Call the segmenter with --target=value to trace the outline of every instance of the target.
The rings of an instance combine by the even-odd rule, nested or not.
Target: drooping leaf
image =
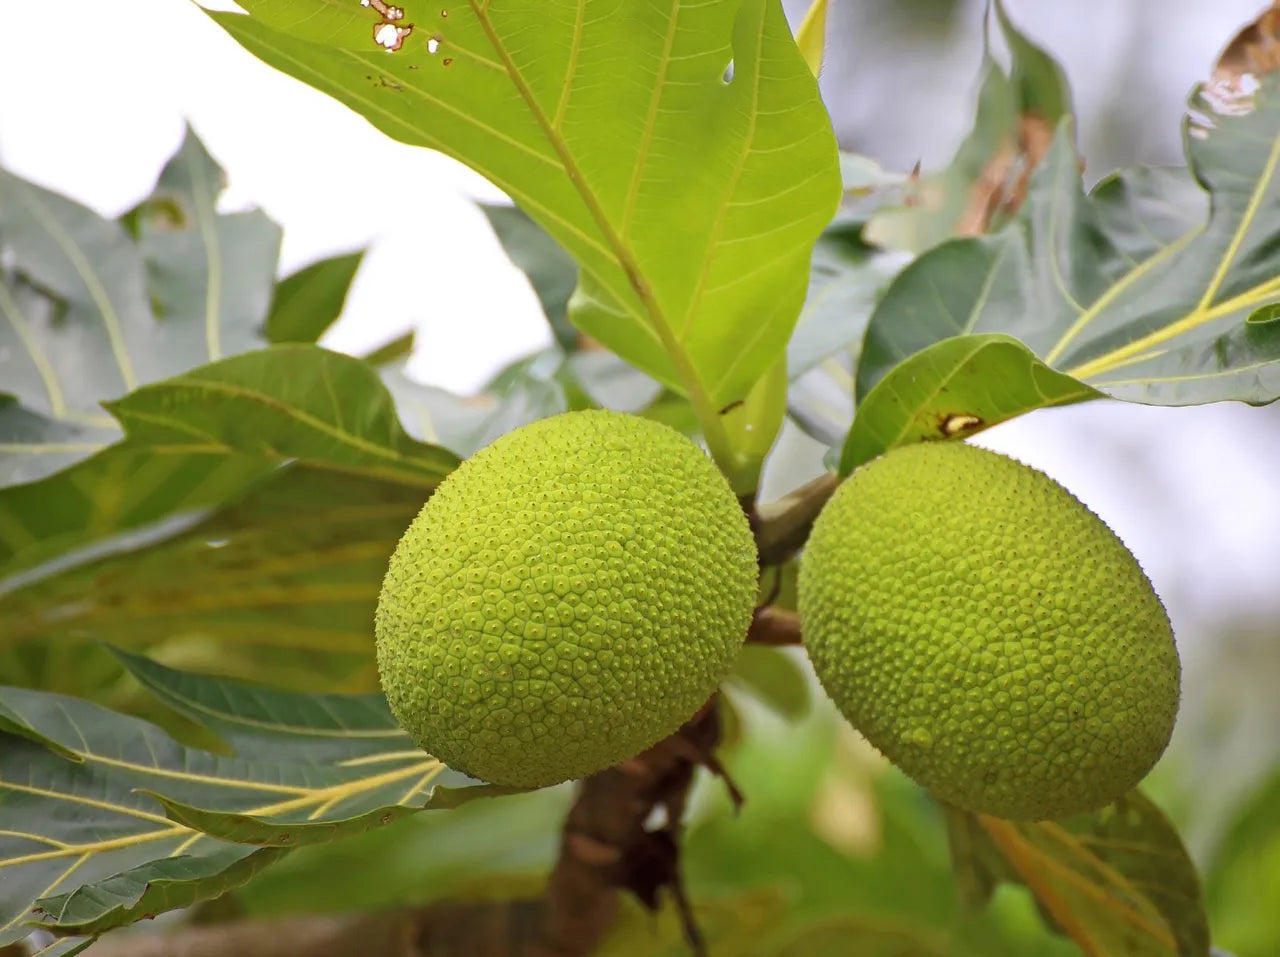
[[[275,466],[256,456],[230,456],[214,453],[164,457],[117,443],[57,474],[33,483],[0,488],[0,596],[53,563],[59,567],[94,558],[105,551],[136,547],[155,537],[166,537],[211,509],[237,497]]]
[[[882,209],[870,218],[866,232],[867,240],[886,247],[920,253],[955,235],[977,235],[1001,228],[1015,214],[1025,198],[1028,178],[1047,150],[1055,127],[1071,110],[1068,84],[1059,66],[1044,51],[1018,31],[1000,2],[994,3],[995,25],[1011,56],[1008,73],[989,53],[985,56],[974,127],[946,170],[910,182],[903,205]]]
[[[427,497],[419,487],[294,466],[273,473],[237,502],[142,549],[127,549],[46,575],[0,595],[0,651],[11,655],[18,645],[80,649],[88,638],[130,648],[146,648],[162,659],[185,667],[248,676],[268,671],[290,687],[315,691],[341,684],[348,689],[373,687],[371,621],[386,563],[399,538]],[[40,684],[47,689],[100,696],[109,690],[85,684],[81,668],[53,673]],[[0,675],[17,671],[0,656]]]
[[[289,693],[217,679],[184,676],[126,655],[122,660],[167,701],[236,742],[234,758],[180,746],[157,727],[77,699],[14,688],[0,689],[4,731],[0,764],[0,944],[22,938],[34,924],[65,934],[93,934],[165,910],[218,896],[277,859],[291,847],[380,826],[440,798],[456,804],[449,787],[494,794],[416,749],[394,722],[379,696],[327,697]],[[59,750],[45,749],[31,737],[53,739]]]
[[[1096,390],[1048,367],[1015,339],[1001,334],[959,336],[943,340],[903,361],[875,385],[859,405],[841,454],[840,473],[846,476],[862,464],[893,447],[918,441],[939,440],[968,436],[1026,412],[1101,397]]]
[[[0,170],[0,245],[7,263],[0,271],[0,388],[18,402],[0,402],[0,484],[28,483],[74,463],[119,438],[118,428],[98,403],[188,367],[252,347],[270,300],[281,230],[260,212],[218,213],[215,206],[223,174],[191,131],[165,167],[151,195],[120,221],[106,220],[84,206]]]
[[[972,861],[991,861],[994,854],[1004,859],[997,874],[989,864],[985,880],[1015,880],[1030,889],[1043,913],[1088,955],[1134,954],[1167,957],[1207,957],[1209,950],[1208,926],[1198,874],[1173,826],[1153,803],[1135,790],[1100,811],[1057,822],[1016,823],[982,815],[970,816],[968,834],[988,844]]]
[[[136,390],[105,406],[123,425],[131,445],[167,455],[242,453],[278,461],[296,460],[321,467],[431,488],[458,463],[453,453],[412,440],[400,426],[391,398],[373,369],[363,361],[307,344],[288,344],[247,353],[201,367]]]
[[[209,14],[253,54],[345,102],[389,135],[456,156],[507,192],[578,260],[583,276],[570,313],[577,326],[638,367],[673,387],[689,390],[708,428],[717,409],[744,394],[784,344],[801,306],[811,244],[829,218],[840,195],[835,142],[818,91],[777,4],[766,0],[658,6],[629,1],[597,11],[573,0],[515,0],[497,7],[470,1],[425,9],[397,53],[380,50],[368,32],[374,22],[315,0],[303,4],[258,0],[244,4],[250,15]],[[723,77],[732,58],[732,79]]]
[[[364,250],[317,261],[284,278],[276,288],[266,320],[264,333],[267,340],[274,344],[294,342],[315,343],[339,317],[351,285],[364,257]]]
[[[944,337],[975,332],[1005,332],[1022,340],[1049,365],[1116,398],[1155,404],[1179,405],[1231,399],[1262,403],[1280,396],[1280,327],[1258,310],[1280,299],[1280,264],[1273,252],[1280,235],[1280,188],[1276,176],[1280,146],[1280,73],[1259,73],[1247,95],[1221,77],[1196,88],[1189,102],[1194,115],[1186,122],[1188,153],[1194,176],[1207,192],[1212,210],[1203,224],[1198,214],[1204,203],[1186,203],[1188,189],[1165,173],[1120,174],[1103,182],[1088,196],[1081,194],[1078,163],[1064,129],[1035,175],[1020,218],[996,236],[947,242],[917,260],[893,282],[869,323],[858,379],[858,395],[864,395],[896,363]]]

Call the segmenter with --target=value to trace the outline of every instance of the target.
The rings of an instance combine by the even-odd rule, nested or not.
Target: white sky
[[[64,0],[56,5],[0,0],[0,159],[15,172],[114,215],[144,196],[189,121],[228,172],[234,205],[258,204],[285,227],[284,269],[288,271],[315,258],[372,243],[372,250],[330,346],[351,349],[380,342],[415,324],[421,332],[413,371],[428,382],[464,392],[475,388],[498,366],[549,341],[528,285],[506,261],[468,196],[498,198],[482,180],[440,156],[391,142],[342,106],[259,63],[185,0]],[[1033,415],[983,434],[979,442],[1019,456],[1056,476],[1106,519],[1138,555],[1162,594],[1184,639],[1212,634],[1207,624],[1228,611],[1270,598],[1280,577],[1280,496],[1274,492],[1280,457],[1274,411],[1231,406],[1175,410],[1097,404]],[[378,201],[387,182],[395,184],[396,202]]]

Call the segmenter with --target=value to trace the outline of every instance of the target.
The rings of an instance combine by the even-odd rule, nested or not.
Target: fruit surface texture
[[[1061,486],[1042,473],[1007,457],[959,442],[932,442],[898,448],[860,468],[840,486],[817,520],[800,568],[800,603],[805,643],[821,683],[844,716],[881,752],[935,796],[967,810],[1018,820],[1057,818],[1102,807],[1133,787],[1152,767],[1169,742],[1178,706],[1180,666],[1167,613],[1135,558],[1103,522]]]
[[[699,447],[674,429],[643,418],[607,411],[582,411],[540,420],[508,434],[474,455],[441,484],[403,536],[390,561],[376,612],[377,658],[382,684],[395,717],[423,748],[458,770],[499,785],[537,787],[587,775],[630,757],[677,730],[713,693],[743,645],[756,597],[756,550],[746,517],[725,479]]]

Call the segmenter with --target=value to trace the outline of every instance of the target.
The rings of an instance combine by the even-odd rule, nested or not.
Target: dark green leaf
[[[206,454],[212,452],[251,454],[267,460],[296,460],[331,469],[431,488],[458,463],[456,458],[444,449],[415,442],[401,429],[391,397],[372,368],[363,361],[311,345],[279,345],[216,362],[140,389],[105,406],[121,421],[131,445],[167,455]]]
[[[704,419],[748,390],[785,343],[801,306],[812,242],[831,216],[840,194],[836,147],[825,108],[777,3],[758,0],[669,9],[634,3],[585,17],[577,0],[453,5],[419,19],[401,51],[390,55],[373,43],[366,20],[314,0],[299,4],[256,0],[244,4],[250,15],[209,14],[255,55],[341,100],[393,137],[457,157],[504,190],[578,260],[583,278],[571,312],[574,324],[644,371],[676,388],[689,389]],[[723,78],[732,58],[733,81]],[[363,32],[363,49],[350,47]]]
[[[476,786],[414,747],[375,697],[293,694],[217,679],[180,676],[127,656],[122,660],[193,717],[209,716],[219,732],[236,741],[234,758],[181,746],[155,726],[73,698],[14,688],[0,689],[6,729],[31,731],[23,737],[5,736],[0,751],[0,911],[0,944],[23,937],[32,923],[66,933],[96,933],[142,917],[220,895],[276,859],[286,848],[381,825],[428,804],[437,786]],[[53,740],[58,751],[43,748],[33,737]],[[235,841],[270,843],[267,849]]]
[[[414,349],[416,337],[415,332],[411,331],[389,341],[361,357],[372,366],[379,367],[400,361],[408,358]]]
[[[365,254],[361,251],[317,261],[299,270],[282,280],[276,288],[265,324],[265,336],[272,343],[315,343],[341,314],[348,292]]]
[[[116,444],[57,474],[37,482],[0,489],[0,595],[54,569],[97,558],[101,553],[136,547],[156,537],[166,537],[206,511],[236,497],[275,466],[256,456],[231,456],[213,453],[166,457]]]
[[[0,596],[0,648],[10,651],[17,644],[77,648],[89,637],[133,648],[146,647],[165,660],[194,668],[250,676],[266,669],[291,686],[315,691],[344,681],[347,687],[373,688],[371,621],[386,563],[398,539],[421,506],[426,493],[418,487],[293,466],[276,472],[238,502],[143,549],[122,548],[117,553],[47,574]],[[82,683],[81,670],[55,671],[40,683],[49,690],[102,693]]]
[[[1280,297],[1274,248],[1280,239],[1280,194],[1275,181],[1280,145],[1280,74],[1264,74],[1255,94],[1234,99],[1210,83],[1192,94],[1187,144],[1194,174],[1208,193],[1213,207],[1206,224],[1197,226],[1203,203],[1187,203],[1188,190],[1164,173],[1123,174],[1103,182],[1089,197],[1080,193],[1078,162],[1065,129],[1035,176],[1021,218],[995,237],[948,242],[915,261],[891,286],[870,322],[858,378],[858,395],[864,395],[897,362],[944,337],[975,332],[1004,332],[1017,336],[1049,365],[1118,399],[1174,405],[1233,399],[1262,403],[1280,396],[1280,326],[1246,320]]]
[[[987,334],[954,337],[940,341],[899,364],[870,391],[859,405],[841,456],[840,474],[847,475],[860,465],[894,447],[918,441],[941,440],[967,436],[1029,411],[1099,398],[1101,393],[1045,365],[1018,341],[1008,336]]]

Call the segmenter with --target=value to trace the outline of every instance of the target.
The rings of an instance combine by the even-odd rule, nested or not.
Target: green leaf
[[[415,438],[440,444],[465,459],[503,434],[529,422],[568,410],[570,405],[566,390],[565,356],[558,348],[551,348],[517,361],[504,370],[476,396],[462,396],[411,380],[399,366],[383,371],[383,380],[392,393],[406,428]]]
[[[1280,817],[1280,769],[1266,776],[1233,812],[1224,834],[1210,856],[1206,867],[1205,882],[1215,941],[1239,954],[1263,954],[1280,935],[1280,914],[1262,902],[1275,900],[1280,888],[1280,834],[1275,826]]]
[[[18,403],[0,401],[0,483],[31,482],[84,458],[120,437],[116,426],[98,403],[195,364],[253,347],[271,295],[281,230],[258,211],[223,215],[215,210],[223,174],[189,129],[180,149],[165,167],[150,197],[120,221],[106,220],[87,208],[0,170],[0,243],[9,264],[0,273],[0,381]]]
[[[1280,236],[1280,192],[1275,183],[1280,155],[1280,74],[1265,74],[1251,97],[1225,102],[1213,86],[1201,86],[1192,94],[1187,144],[1194,175],[1207,190],[1212,208],[1206,223],[1198,223],[1203,201],[1189,202],[1187,184],[1162,171],[1121,174],[1103,182],[1087,197],[1080,192],[1078,161],[1064,129],[1034,178],[1021,218],[995,237],[948,242],[915,261],[891,286],[870,322],[857,381],[862,396],[896,363],[944,337],[975,332],[1004,332],[1020,338],[1049,365],[1114,397],[1153,404],[1177,405],[1234,399],[1262,404],[1280,396],[1280,326],[1247,319],[1280,297],[1275,249]]]
[[[41,481],[0,489],[0,595],[50,571],[124,548],[134,548],[155,537],[166,537],[208,510],[236,497],[274,467],[259,457],[215,454],[161,457],[117,443],[66,470]]]
[[[481,208],[512,263],[526,275],[540,303],[557,343],[563,351],[571,353],[578,348],[579,333],[569,322],[568,314],[569,302],[578,280],[577,266],[572,257],[540,226],[518,207],[482,204]]]
[[[752,388],[742,402],[727,409],[722,414],[730,448],[734,450],[737,461],[732,482],[734,490],[741,498],[755,495],[764,461],[777,439],[786,415],[788,387],[786,356],[779,356],[778,360]]]
[[[406,735],[398,728],[381,694],[349,695],[313,692],[297,693],[258,684],[220,679],[168,667],[148,657],[111,647],[110,652],[145,689],[163,703],[215,733],[235,754],[252,754],[264,761],[322,764],[357,760],[414,747]]]
[[[1001,2],[991,5],[996,15],[995,28],[1011,52],[1008,74],[989,53],[985,55],[974,126],[947,169],[911,183],[903,205],[879,210],[867,224],[866,239],[879,245],[921,253],[955,235],[975,235],[999,229],[1010,220],[1024,200],[1029,174],[1041,161],[1056,125],[1071,112],[1069,87],[1060,66],[1015,28]]]
[[[876,384],[859,405],[841,455],[840,472],[846,476],[862,464],[892,448],[917,441],[942,440],[967,436],[1029,411],[1099,398],[1100,392],[1046,366],[1021,343],[1009,336],[989,334],[960,336],[942,340],[902,362]]]
[[[122,399],[104,404],[121,422],[132,445],[168,455],[206,454],[212,452],[252,454],[267,460],[294,460],[355,474],[431,488],[458,463],[450,452],[414,441],[400,427],[391,398],[374,370],[361,360],[302,343],[271,347],[203,366],[164,381],[137,389]]]
[[[906,265],[910,257],[900,253],[878,251],[864,242],[861,235],[863,225],[854,219],[842,218],[833,223],[820,237],[814,251],[809,289],[801,315],[787,349],[788,374],[793,381],[834,354],[849,353],[855,360],[867,324],[877,299],[889,281]]]
[[[877,918],[848,915],[829,917],[814,922],[787,936],[779,949],[772,952],[778,957],[842,957],[851,953],[866,957],[953,957],[955,951],[947,937],[933,930],[922,929],[905,922],[885,921]]]
[[[743,649],[726,681],[728,686],[743,689],[788,720],[800,720],[808,712],[811,701],[811,683],[809,674],[792,654],[783,649],[747,644]]]
[[[494,7],[471,1],[424,11],[401,51],[389,55],[368,38],[364,49],[340,49],[360,34],[324,3],[257,0],[244,4],[250,15],[209,14],[253,54],[346,103],[394,138],[454,155],[504,190],[579,262],[582,278],[570,312],[575,325],[648,374],[690,395],[705,429],[716,430],[716,410],[743,396],[784,345],[801,307],[812,244],[834,210],[840,192],[835,141],[824,106],[777,3],[767,0],[672,5],[665,9],[633,0],[596,11],[575,0],[519,0]],[[733,79],[723,79],[732,58]]]
[[[233,681],[178,675],[128,655],[121,659],[172,704],[236,741],[234,758],[179,745],[157,727],[74,698],[14,688],[0,688],[0,701],[9,724],[30,729],[26,737],[5,737],[0,758],[0,944],[21,938],[33,923],[63,933],[93,934],[165,910],[218,896],[278,858],[287,848],[381,825],[429,804],[438,786],[476,788],[475,783],[419,751],[397,727],[379,696],[316,696],[249,686]],[[43,749],[31,736],[51,739],[59,750]],[[502,793],[482,787],[476,793]]]
[[[283,279],[276,288],[265,326],[265,336],[272,344],[291,343],[315,343],[341,314],[349,289],[364,257],[364,250],[314,262]]]
[[[1030,890],[1044,913],[1087,954],[1176,955],[1180,957],[1208,957],[1209,931],[1198,875],[1175,829],[1154,804],[1135,790],[1101,811],[1057,822],[1015,823],[978,814],[970,832],[981,834],[993,851],[1003,857],[1008,870],[995,878],[1016,880]]]
[[[133,648],[147,648],[162,659],[186,667],[248,677],[267,671],[289,686],[312,691],[340,686],[350,690],[377,687],[372,662],[371,621],[386,563],[397,541],[421,506],[426,494],[417,487],[296,466],[274,472],[239,501],[144,548],[123,548],[110,555],[45,574],[0,595],[0,650],[12,655],[24,645],[49,652],[64,646],[75,659],[87,638]],[[52,661],[30,680],[50,690],[99,696],[116,692],[85,680],[113,680],[110,671],[96,679],[79,668],[56,668]],[[12,658],[0,658],[0,672],[17,673]]]

